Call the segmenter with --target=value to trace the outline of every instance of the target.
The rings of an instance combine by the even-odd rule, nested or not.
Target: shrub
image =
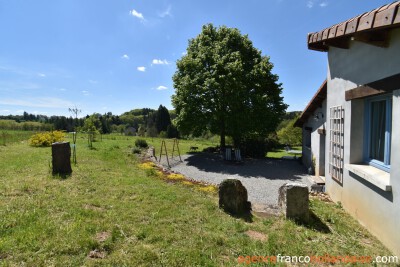
[[[31,146],[42,147],[47,147],[51,146],[52,143],[64,141],[65,133],[61,131],[54,131],[50,132],[46,132],[38,133],[34,135],[29,139],[29,143]]]
[[[167,138],[168,136],[166,131],[162,131],[159,133],[159,137],[162,138]]]
[[[147,140],[141,139],[137,139],[135,142],[135,146],[141,148],[147,148],[148,146],[147,142],[145,141]]]
[[[137,147],[136,147],[132,149],[132,153],[135,154],[140,154],[141,153],[141,149]]]
[[[243,149],[246,156],[257,158],[264,158],[267,152],[267,145],[266,141],[262,138],[256,138],[252,137],[254,138],[249,138],[244,140],[242,144]]]

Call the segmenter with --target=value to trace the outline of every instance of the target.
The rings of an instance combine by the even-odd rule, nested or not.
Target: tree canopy
[[[280,128],[277,133],[278,138],[280,143],[283,144],[293,146],[297,145],[301,145],[302,141],[302,128],[296,127],[294,127],[294,124],[299,117],[299,114],[298,116],[291,119],[285,120],[280,124],[278,128]]]
[[[189,41],[186,55],[177,61],[177,70],[173,77],[174,86],[176,91],[172,98],[172,103],[176,110],[176,123],[179,131],[184,134],[191,134],[198,136],[208,130],[221,136],[221,147],[225,147],[225,136],[231,136],[236,144],[249,135],[265,136],[276,128],[285,112],[287,106],[283,103],[282,88],[278,81],[278,76],[271,73],[273,66],[268,57],[262,55],[260,50],[255,48],[247,35],[242,35],[238,29],[223,26],[218,28],[211,24],[203,25],[201,34]]]

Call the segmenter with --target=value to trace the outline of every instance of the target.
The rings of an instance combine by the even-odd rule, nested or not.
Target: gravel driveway
[[[302,182],[311,187],[311,184],[309,180],[304,167],[297,160],[273,159],[247,159],[242,163],[233,163],[222,160],[220,155],[208,153],[197,153],[190,155],[182,155],[182,162],[178,162],[179,158],[170,159],[171,170],[178,172],[194,180],[208,182],[206,183],[218,184],[226,179],[239,179],[248,191],[249,200],[254,204],[258,204],[272,206],[278,205],[278,190],[281,185],[288,182]],[[160,163],[166,164],[164,157]]]

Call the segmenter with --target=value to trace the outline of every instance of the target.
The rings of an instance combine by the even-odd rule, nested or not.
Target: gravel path
[[[253,159],[247,159],[242,163],[232,163],[223,161],[219,155],[207,153],[198,153],[190,155],[182,155],[182,162],[179,162],[179,158],[170,159],[171,170],[178,172],[194,180],[203,181],[208,183],[217,184],[226,179],[239,179],[248,191],[249,200],[254,204],[258,204],[272,206],[278,205],[278,190],[281,185],[288,182],[302,182],[311,187],[311,184],[303,166],[297,160]],[[166,165],[165,157],[161,161],[162,165]]]

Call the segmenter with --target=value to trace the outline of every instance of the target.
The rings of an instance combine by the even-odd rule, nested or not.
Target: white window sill
[[[390,183],[390,175],[389,173],[369,165],[351,164],[345,164],[345,168],[349,171],[355,174],[361,178],[367,181],[376,186],[384,191],[392,191],[392,187]]]

